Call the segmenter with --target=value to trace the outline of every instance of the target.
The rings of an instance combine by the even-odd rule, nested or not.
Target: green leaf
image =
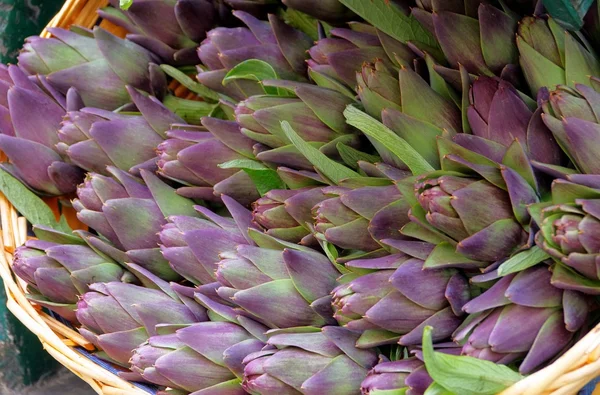
[[[126,10],[130,8],[133,3],[133,0],[120,0],[119,3],[120,8],[124,10]]]
[[[401,9],[388,0],[341,0],[339,1],[374,26],[380,30],[403,43],[410,41],[415,41],[437,48],[438,44],[434,36],[421,25],[412,15],[408,16],[403,13]]]
[[[427,371],[437,384],[448,391],[463,395],[495,395],[522,379],[524,377],[506,366],[467,356],[458,356],[435,352],[433,348],[432,337],[432,326],[426,326],[423,333],[423,355]]]
[[[543,3],[548,13],[560,24],[565,28],[569,30],[576,31],[582,28],[584,23],[583,19],[594,0],[543,0]]]
[[[318,20],[304,13],[292,8],[287,8],[286,10],[280,9],[279,13],[286,23],[308,35],[312,40],[317,41],[319,37],[318,32]],[[333,27],[323,22],[321,22],[327,35]]]
[[[424,394],[425,395],[456,395],[456,394],[450,391],[449,391],[434,381],[427,389]]]
[[[268,63],[264,61],[256,59],[249,59],[237,65],[227,73],[223,80],[223,85],[224,85],[238,79],[247,80],[252,80],[258,82],[265,80],[280,79],[272,66]],[[275,87],[262,86],[266,94],[276,95],[280,94],[279,89]]]
[[[308,159],[311,164],[332,181],[337,184],[344,179],[354,177],[360,177],[360,175],[347,167],[332,160],[316,148],[303,140],[293,129],[287,121],[283,121],[281,124],[282,129],[286,136],[295,147]]]
[[[19,213],[25,217],[32,225],[43,225],[65,233],[70,233],[72,230],[64,220],[57,222],[53,212],[44,201],[27,188],[17,179],[4,170],[0,168],[0,190],[13,205]]]
[[[502,276],[521,271],[533,266],[549,258],[549,255],[537,246],[533,246],[531,249],[518,253],[503,263],[498,269],[498,274]]]
[[[347,145],[340,142],[336,146],[337,149],[342,159],[346,164],[356,170],[358,167],[357,162],[362,161],[372,163],[376,163],[381,161],[381,158],[378,156],[365,153]]]
[[[286,184],[281,179],[276,171],[267,167],[260,162],[248,159],[237,159],[219,165],[220,168],[228,169],[231,168],[238,168],[243,170],[251,179],[261,196],[274,189],[286,189]]]
[[[210,100],[215,102],[219,100],[219,95],[218,93],[194,80],[186,74],[178,69],[174,67],[169,65],[164,64],[160,66],[163,71],[169,76],[176,80],[188,89],[193,92],[205,99]]]
[[[372,138],[381,144],[408,166],[414,175],[418,175],[435,170],[408,142],[399,136],[380,122],[350,104],[344,112],[347,122],[360,130],[366,135]]]
[[[183,99],[172,95],[168,95],[163,99],[163,104],[170,110],[185,120],[187,123],[200,126],[202,118],[211,114],[215,111],[215,107],[219,106],[219,104],[210,103],[202,101]]]

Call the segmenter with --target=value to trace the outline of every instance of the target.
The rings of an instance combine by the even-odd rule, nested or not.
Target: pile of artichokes
[[[0,68],[0,148],[8,158],[1,166],[2,177],[18,179],[32,196],[57,197],[63,208],[75,210],[80,225],[72,231],[33,222],[34,237],[16,250],[13,270],[28,286],[28,298],[71,322],[97,349],[98,356],[120,367],[124,379],[154,384],[166,394],[239,395],[461,394],[439,374],[428,349],[455,361],[459,378],[461,358],[478,358],[481,365],[498,364],[517,377],[534,372],[553,362],[597,323],[600,289],[600,60],[598,4],[594,3],[578,27],[568,24],[536,1],[372,0],[368,8],[354,0],[134,0],[121,9],[117,1],[97,12],[127,35],[120,38],[104,28],[51,29],[52,38],[29,37],[16,64]],[[194,93],[179,98],[177,81]]]

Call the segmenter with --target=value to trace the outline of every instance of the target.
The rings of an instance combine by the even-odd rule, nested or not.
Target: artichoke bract
[[[470,151],[455,143],[442,139],[438,140],[441,156],[442,170],[422,175],[411,185],[406,185],[405,198],[413,199],[410,215],[412,224],[405,226],[402,231],[405,235],[419,238],[437,245],[427,259],[426,267],[440,267],[483,268],[509,257],[520,249],[531,246],[530,222],[531,218],[525,206],[539,201],[537,180],[523,147],[517,139],[506,149],[494,150],[495,145],[487,140],[475,137],[466,139],[478,152]],[[408,194],[412,189],[413,195]]]
[[[205,117],[202,121],[204,127],[197,127],[189,125],[174,125],[167,133],[168,139],[158,145],[157,149],[159,156],[159,174],[184,185],[177,190],[179,194],[186,197],[211,201],[220,201],[220,195],[228,195],[246,206],[260,197],[253,182],[244,171],[237,169],[220,168],[219,164],[235,160],[250,159],[254,157],[252,148],[255,142],[241,134],[239,126],[236,122]]]
[[[265,23],[243,11],[235,11],[233,14],[249,27],[231,28],[219,27],[208,32],[207,37],[198,49],[199,58],[208,70],[199,70],[198,79],[201,83],[214,90],[229,96],[236,100],[241,100],[252,95],[264,93],[263,89],[257,82],[248,80],[236,80],[223,86],[223,80],[227,73],[237,65],[247,60],[254,59],[262,60],[270,65],[281,79],[306,81],[306,74],[305,53],[311,46],[310,38],[300,31],[288,25],[274,15],[269,15],[269,22]]]
[[[373,62],[378,59],[386,66],[391,68],[406,67],[412,67],[417,56],[409,47],[371,26],[361,23],[351,23],[349,28],[335,28],[331,30],[330,37],[322,37],[309,51],[311,58],[308,62],[310,77],[320,85],[334,89],[340,89],[340,85],[352,88],[356,85],[356,73],[360,71],[363,64]]]
[[[565,180],[555,180],[552,186],[552,203],[542,203],[530,209],[540,229],[536,235],[536,244],[545,251],[557,261],[553,268],[552,285],[564,289],[575,290],[594,295],[600,294],[600,280],[599,263],[600,246],[595,237],[596,233],[600,227],[600,216],[597,208],[600,204],[600,184],[592,177],[583,175],[574,178],[585,184],[578,184]]]
[[[395,361],[383,360],[370,370],[367,376],[363,381],[361,385],[361,394],[368,395],[382,395],[396,391],[400,391],[404,390],[406,395],[422,395],[433,382],[426,369],[422,361],[414,357]]]
[[[561,164],[561,153],[560,148],[552,134],[542,121],[542,108],[540,107],[532,111],[516,89],[508,82],[499,78],[481,77],[473,82],[469,94],[470,105],[467,110],[467,114],[472,134],[501,144],[507,148],[516,138],[524,144],[531,158],[539,162],[550,164]]]
[[[78,110],[82,105],[81,99],[75,88],[70,88],[65,97],[47,84],[45,77],[39,76],[39,87],[17,65],[0,68],[0,149],[10,158],[10,163],[3,163],[2,167],[37,193],[45,195],[62,195],[74,192],[77,185],[82,180],[84,173],[78,166],[68,162],[68,158],[61,154],[56,145],[59,141],[59,130],[61,121],[66,112]]]
[[[398,342],[403,345],[418,345],[421,341],[423,330],[428,325],[433,327],[433,341],[446,340],[458,327],[462,321],[462,307],[471,297],[469,284],[467,278],[455,269],[428,269],[424,267],[424,261],[401,253],[378,258],[360,259],[347,262],[346,267],[352,272],[341,277],[339,286],[332,292],[335,317],[340,325],[362,333],[356,344],[360,349]]]
[[[595,174],[600,173],[600,167],[596,145],[600,137],[600,124],[596,109],[596,100],[600,99],[600,94],[590,87],[582,84],[576,84],[574,88],[562,85],[550,93],[548,101],[543,104],[544,113],[542,117],[545,123],[552,132],[557,141],[580,173]],[[597,79],[592,77],[590,81],[597,86]]]
[[[462,309],[470,315],[454,335],[455,340],[461,342],[466,340],[463,350],[464,354],[504,364],[520,361],[519,371],[525,374],[533,371],[554,358],[576,338],[576,334],[585,324],[589,310],[589,300],[579,292],[555,288],[550,282],[551,275],[546,265],[542,264],[502,278],[486,291],[466,304]]]
[[[167,132],[172,124],[183,123],[182,119],[166,108],[155,97],[147,97],[128,85],[126,89],[141,115],[124,115],[95,108],[86,107],[78,111],[71,111],[67,113],[58,133],[60,140],[57,145],[57,149],[73,163],[87,171],[107,175],[111,175],[107,167],[112,166],[138,175],[141,168],[154,172],[157,168],[157,161],[156,148],[167,136]]]
[[[238,317],[237,322],[202,322],[185,327],[162,325],[156,330],[159,334],[150,338],[135,350],[131,359],[131,371],[146,381],[173,389],[199,393],[232,394],[244,394],[241,383],[243,378],[243,359],[250,354],[259,351],[265,346],[266,338],[263,334],[267,329],[245,317]],[[131,374],[125,374],[127,378],[134,379]]]
[[[229,24],[233,21],[229,9],[222,1],[204,0],[178,0],[174,1],[160,0],[144,0],[135,2],[126,10],[120,9],[118,0],[111,0],[112,7],[105,8],[98,11],[99,16],[128,30],[127,39],[140,45],[160,57],[163,63],[178,65],[197,65],[199,61],[196,49],[209,30],[215,27]]]
[[[590,84],[589,76],[600,75],[600,63],[593,51],[582,44],[578,39],[558,25],[552,18],[526,17],[520,22],[516,41],[519,49],[520,65],[534,97],[541,88],[555,89],[559,85],[567,85],[572,87],[576,84]]]
[[[165,217],[171,215],[198,215],[193,208],[193,202],[176,194],[175,190],[164,183],[153,174],[142,170],[143,181],[119,169],[108,167],[113,177],[108,177],[92,173],[88,175],[85,181],[77,190],[78,198],[72,202],[77,212],[77,219],[95,230],[111,244],[98,238],[93,241],[94,246],[119,262],[131,262],[136,263],[165,280],[177,280],[181,277],[170,267],[168,262],[162,255],[158,244],[160,240],[159,235],[162,226],[167,222]]]
[[[48,31],[55,37],[47,39],[35,36],[28,39],[19,57],[19,66],[31,74],[45,75],[49,83],[64,94],[71,88],[76,88],[86,106],[109,110],[113,110],[128,103],[130,99],[126,89],[127,84],[152,94],[153,83],[151,79],[150,63],[159,63],[155,55],[133,42],[121,39],[101,28],[95,27],[93,33],[79,28],[78,32],[53,27]]]
[[[235,109],[236,119],[244,135],[262,145],[262,149],[255,151],[256,158],[264,162],[299,170],[313,171],[313,165],[293,146],[281,127],[281,121],[287,121],[300,137],[328,156],[338,158],[337,143],[353,146],[358,144],[356,130],[345,122],[343,112],[347,106],[355,101],[337,91],[308,84],[289,81],[262,81],[265,86],[281,86],[289,92],[289,96],[263,95],[255,95],[239,103]]]
[[[243,388],[251,394],[262,394],[275,392],[293,394],[304,394],[308,395],[331,394],[360,395],[360,385],[367,373],[377,362],[377,353],[373,350],[361,350],[354,346],[359,334],[344,328],[330,326],[321,329],[305,327],[267,331],[267,344],[272,347],[249,355],[244,360],[244,373]]]
[[[433,0],[430,2],[421,1],[420,8],[413,8],[412,15],[437,38],[444,55],[452,68],[458,69],[460,64],[470,73],[489,76],[496,75],[511,79],[517,69],[518,53],[514,38],[518,21],[514,19],[513,14],[505,12],[486,2],[438,1]]]
[[[135,265],[129,265],[138,275],[142,275],[145,280],[146,287],[116,282],[97,283],[90,286],[90,291],[84,294],[77,303],[76,318],[83,326],[78,330],[86,339],[101,349],[99,356],[122,366],[127,367],[135,349],[151,337],[157,335],[161,324],[183,325],[206,321],[208,318],[206,310],[192,299],[174,292],[168,284]]]
[[[83,239],[76,236],[60,233],[44,226],[33,228],[40,239],[28,240],[25,245],[16,249],[12,268],[16,274],[28,284],[28,298],[43,306],[48,307],[70,321],[75,321],[75,307],[80,296],[89,290],[89,286],[95,283],[116,281],[129,282],[137,282],[136,278],[122,266],[109,257],[89,247]]]

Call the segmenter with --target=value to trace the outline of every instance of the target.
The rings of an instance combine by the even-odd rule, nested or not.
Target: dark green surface
[[[43,350],[38,339],[17,320],[5,307],[6,294],[0,280],[0,394],[15,393],[25,393],[26,387],[39,382],[41,378],[55,375],[59,364]],[[16,63],[16,57],[26,37],[39,33],[62,5],[64,1],[52,0],[0,0],[0,63]]]
[[[48,22],[58,11],[62,5],[64,1],[52,0],[0,0],[0,63],[15,62],[19,49],[23,46],[23,41],[26,37],[37,34],[42,30]]]

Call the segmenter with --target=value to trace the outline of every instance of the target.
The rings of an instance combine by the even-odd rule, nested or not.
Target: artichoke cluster
[[[99,14],[129,32],[123,39],[99,28],[52,29],[52,38],[29,37],[16,65],[0,67],[0,148],[9,159],[1,167],[36,195],[55,198],[75,210],[82,229],[71,232],[34,223],[35,237],[16,250],[13,271],[28,285],[29,299],[69,320],[98,349],[97,356],[121,367],[120,375],[128,380],[155,384],[167,393],[202,395],[359,395],[453,393],[429,374],[423,337],[430,337],[437,352],[482,359],[528,375],[550,364],[596,324],[600,283],[600,66],[596,4],[580,31],[569,30],[533,1],[372,0],[372,7],[389,7],[389,19],[379,21],[367,10],[334,0],[136,0],[125,10],[115,1]],[[171,89],[175,78],[198,96],[179,99]]]

